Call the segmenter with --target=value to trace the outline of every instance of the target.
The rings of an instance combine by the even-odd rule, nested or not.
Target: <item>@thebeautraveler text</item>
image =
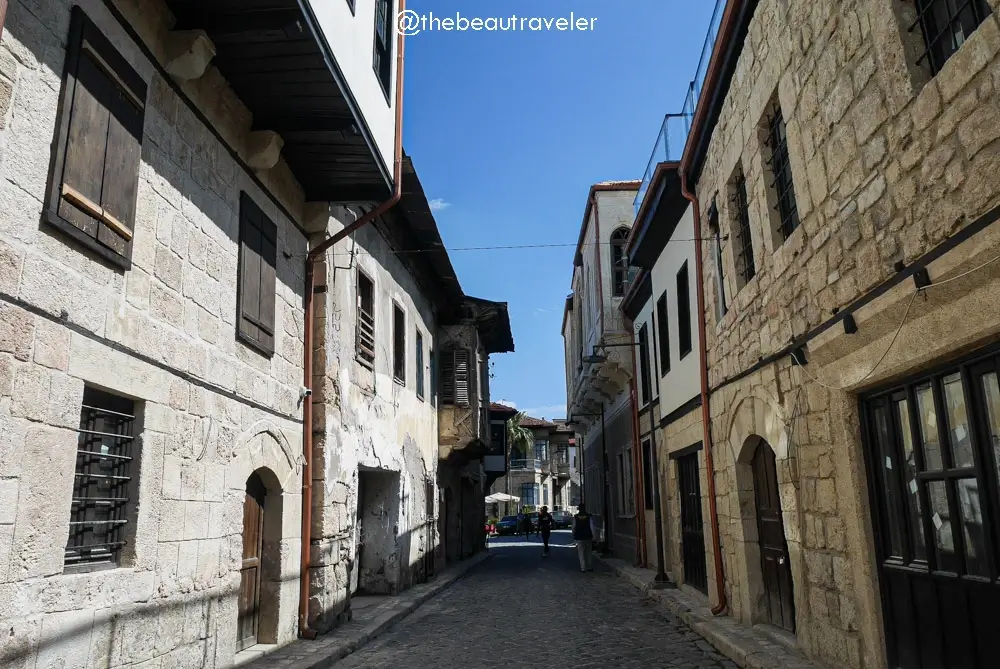
[[[440,16],[430,12],[423,14],[407,9],[397,14],[397,29],[404,35],[411,36],[424,32],[462,32],[466,31],[489,32],[546,32],[551,31],[568,32],[572,31],[589,32],[595,29],[597,17],[578,17],[572,12],[562,17],[521,16],[512,14],[508,16],[470,17],[457,13],[453,15]]]

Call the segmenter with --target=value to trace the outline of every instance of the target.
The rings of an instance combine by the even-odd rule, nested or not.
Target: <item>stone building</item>
[[[544,505],[551,511],[575,508],[571,483],[576,463],[575,452],[576,448],[573,429],[565,425],[565,421],[551,421],[523,415],[519,424],[534,434],[533,442],[526,452],[516,445],[511,447],[509,470],[506,475],[498,478],[489,489],[490,493],[500,493],[509,494],[519,498],[518,504],[509,506],[508,511],[526,506],[535,511]]]
[[[590,189],[577,247],[571,284],[573,292],[567,301],[562,324],[566,360],[568,420],[579,434],[584,463],[584,497],[588,510],[595,516],[601,531],[600,543],[620,557],[631,560],[641,555],[635,476],[639,471],[632,406],[633,376],[631,348],[632,340],[619,307],[632,277],[624,249],[634,218],[633,203],[640,183],[636,181],[595,183]]]
[[[391,14],[370,4],[294,3],[267,12],[221,2],[100,0],[24,2],[10,2],[0,46],[0,283],[0,623],[0,663],[3,667],[160,665],[225,667],[276,645],[326,629],[349,612],[348,589],[393,593],[432,573],[438,550],[439,422],[434,361],[457,333],[488,329],[484,302],[461,294],[411,164],[402,154],[398,121],[402,57]],[[375,333],[357,326],[368,276]],[[465,333],[480,359],[505,343]],[[434,248],[413,262],[394,253],[408,248]],[[350,154],[349,164],[327,159]]]
[[[645,507],[646,565],[652,568],[663,567],[676,582],[704,593],[715,584],[711,569],[710,496],[706,494],[707,484],[697,346],[694,222],[692,207],[682,196],[676,162],[659,162],[669,156],[655,156],[636,202],[636,223],[625,250],[632,266],[642,269],[622,303],[622,310],[636,337],[635,360],[640,389],[637,416],[642,456],[642,498]],[[657,522],[664,551],[662,562],[656,562]],[[661,503],[659,521],[654,506],[655,489],[658,484]],[[671,127],[668,119],[661,130],[660,143],[664,143]]]
[[[996,100],[1000,77],[998,0],[968,2],[871,0],[828,2],[729,0],[717,15],[686,111],[692,126],[677,168],[692,203],[702,268],[699,295],[711,428],[721,552],[722,589],[708,588],[710,602],[748,626],[762,624],[784,629],[808,656],[834,668],[993,667],[1000,641],[1000,620],[989,607],[998,597],[998,488],[998,301],[1000,121]]]

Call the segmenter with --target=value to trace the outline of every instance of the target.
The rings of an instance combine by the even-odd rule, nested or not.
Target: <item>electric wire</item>
[[[915,289],[908,302],[898,327],[882,355],[866,374],[852,383],[839,387],[827,384],[820,380],[808,371],[803,362],[799,360],[794,351],[790,353],[801,371],[813,381],[823,387],[835,391],[843,391],[854,387],[868,379],[878,368],[886,358],[896,342],[907,320],[912,305],[918,294],[931,288],[943,285],[975,273],[1000,260],[1000,256],[997,256],[967,271],[950,278],[938,281]]]

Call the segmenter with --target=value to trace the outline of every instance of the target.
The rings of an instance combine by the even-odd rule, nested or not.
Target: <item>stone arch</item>
[[[801,527],[798,494],[797,458],[790,437],[785,414],[776,398],[762,388],[756,388],[748,392],[742,390],[734,397],[728,421],[726,448],[738,498],[739,518],[733,518],[736,563],[733,575],[729,577],[731,587],[737,582],[734,612],[745,625],[768,621],[757,521],[756,495],[752,462],[757,449],[765,445],[774,451],[785,538],[790,561],[795,611],[804,611],[806,604],[802,601],[805,570],[801,541]]]
[[[281,429],[268,419],[260,419],[238,436],[235,447],[232,480],[234,489],[242,489],[251,473],[261,468],[268,468],[278,480],[278,489],[285,493],[295,492],[295,484],[293,480],[300,471],[300,458],[295,456],[292,447]]]

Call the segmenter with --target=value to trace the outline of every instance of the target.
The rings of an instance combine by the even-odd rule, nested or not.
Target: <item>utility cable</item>
[[[813,381],[825,388],[836,391],[842,391],[847,390],[863,382],[874,373],[886,358],[897,340],[907,320],[910,309],[917,295],[924,291],[965,277],[979,271],[1000,260],[999,255],[973,268],[953,277],[929,284],[915,289],[911,296],[898,327],[882,355],[864,376],[852,383],[841,387],[833,386],[822,382],[807,370],[803,361],[799,360],[794,351],[790,353],[801,371]]]

